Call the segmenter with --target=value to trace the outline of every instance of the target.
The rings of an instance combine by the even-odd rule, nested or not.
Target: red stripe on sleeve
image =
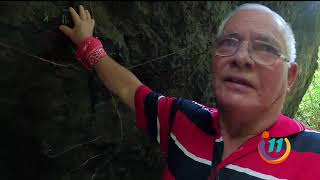
[[[135,93],[135,106],[136,120],[136,124],[137,128],[144,129],[142,130],[147,131],[147,120],[145,115],[144,106],[144,102],[147,95],[153,91],[147,87],[148,86],[142,85],[138,87]]]
[[[168,147],[169,129],[169,122],[172,105],[176,98],[172,98],[164,97],[158,101],[158,115],[160,127],[160,147],[162,152],[167,153],[168,151]]]
[[[168,168],[168,166],[166,166],[164,171],[163,180],[175,180],[174,176],[172,174]]]
[[[188,118],[187,116],[182,113],[183,112],[178,111],[176,115],[177,117],[176,121],[177,123],[172,130],[174,135],[175,135],[180,144],[191,153],[198,157],[211,161],[212,159],[212,154],[214,137],[208,135],[200,129],[192,122]]]

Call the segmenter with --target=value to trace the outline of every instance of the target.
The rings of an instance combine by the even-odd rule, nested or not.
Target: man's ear
[[[298,76],[299,72],[299,68],[298,64],[294,63],[291,63],[288,70],[288,88],[291,89]]]

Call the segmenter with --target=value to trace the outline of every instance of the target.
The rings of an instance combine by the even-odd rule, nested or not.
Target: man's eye
[[[222,39],[224,40],[220,41],[219,46],[228,47],[236,47],[238,44],[238,40],[230,38],[226,38],[228,39]]]
[[[254,50],[263,52],[268,53],[270,53],[276,55],[278,54],[278,50],[274,47],[271,45],[263,43],[256,43],[253,48],[254,48]]]

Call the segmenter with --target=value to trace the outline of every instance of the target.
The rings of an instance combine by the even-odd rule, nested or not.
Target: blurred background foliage
[[[295,117],[303,122],[311,128],[318,130],[320,130],[320,70],[319,65],[317,69],[315,72],[312,80],[310,85],[307,90],[305,95],[304,95],[302,100],[299,106],[299,108],[297,112]],[[320,63],[320,52],[319,50],[318,57],[318,66]]]

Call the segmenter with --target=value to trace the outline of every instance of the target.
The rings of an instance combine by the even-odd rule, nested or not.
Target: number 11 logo
[[[275,137],[274,139],[273,137],[270,141],[269,139],[269,144],[270,144],[268,152],[270,153],[273,152],[274,148],[275,142],[277,142],[277,147],[276,151],[278,154],[281,150],[283,142],[283,138],[281,138],[276,141]]]
[[[268,140],[269,136],[270,136],[268,131],[264,131],[262,134],[262,137],[259,143],[258,147],[259,153],[262,159],[268,163],[273,164],[278,164],[282,162],[287,159],[290,153],[291,149],[291,145],[288,139],[286,138],[281,138],[277,140],[274,138],[273,138],[267,142],[269,142],[270,146],[269,147],[268,153],[272,153],[275,149],[275,143],[276,145],[276,150],[275,152],[278,153],[281,151],[283,143],[284,140],[286,144],[286,150],[284,154],[279,158],[275,158],[268,155],[265,150],[265,145],[266,140]]]

